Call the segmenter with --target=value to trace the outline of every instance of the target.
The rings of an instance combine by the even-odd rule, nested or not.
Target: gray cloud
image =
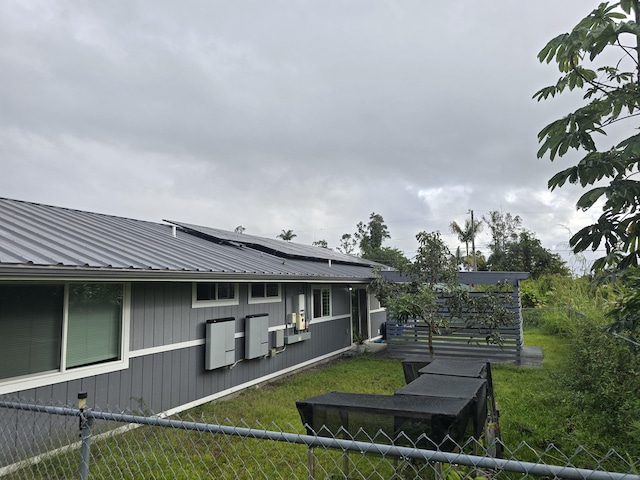
[[[539,64],[534,55],[553,36],[569,29],[599,2],[581,0],[521,2],[498,0],[490,2],[346,1],[136,1],[78,3],[66,1],[12,0],[0,3],[0,120],[1,196],[151,220],[170,218],[231,229],[242,223],[249,233],[275,236],[283,229],[293,229],[304,244],[323,238],[333,245],[373,211],[383,214],[392,233],[391,244],[408,252],[415,249],[414,235],[421,230],[447,230],[450,220],[462,221],[470,208],[479,216],[500,209],[521,215],[549,248],[555,248],[589,220],[573,208],[579,189],[547,193],[547,178],[568,163],[536,159],[538,130],[579,103],[579,97],[537,104],[530,98],[536,90],[557,80],[554,67]]]

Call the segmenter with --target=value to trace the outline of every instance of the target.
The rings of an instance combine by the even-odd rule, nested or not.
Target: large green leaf
[[[590,208],[599,200],[602,195],[606,194],[608,187],[598,187],[590,190],[581,196],[576,205],[579,208],[585,210]]]

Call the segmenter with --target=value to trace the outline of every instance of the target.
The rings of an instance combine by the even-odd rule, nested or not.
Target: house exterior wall
[[[386,311],[379,311],[377,312],[371,312],[370,316],[371,330],[371,337],[373,338],[377,337],[381,335],[381,328],[382,324],[386,322]]]
[[[374,294],[368,294],[368,305],[369,319],[372,339],[381,335],[381,325],[387,321],[386,310],[381,307],[380,303],[377,299]]]
[[[309,328],[312,337],[308,340],[291,344],[266,358],[244,359],[244,320],[247,315],[269,313],[270,349],[275,345],[275,331],[286,327],[286,314],[291,312],[293,294],[305,293],[308,304],[312,286],[300,283],[281,284],[282,300],[274,303],[248,304],[248,285],[241,284],[239,290],[239,306],[192,308],[192,283],[145,282],[131,284],[130,335],[129,368],[125,369],[10,393],[11,397],[75,404],[78,392],[87,391],[90,404],[103,407],[150,410],[156,413],[186,408],[277,376],[334,355],[350,347],[350,326],[349,297],[345,286],[332,285],[332,317],[311,320]],[[213,370],[204,370],[206,320],[230,316],[236,319],[236,364],[232,367],[223,367]]]
[[[346,285],[332,285],[332,316],[351,316],[350,305],[350,293]]]
[[[282,300],[274,303],[248,304],[247,285],[240,285],[239,306],[192,308],[192,283],[148,282],[131,284],[129,368],[67,381],[52,381],[42,386],[8,393],[3,399],[18,399],[47,404],[76,404],[78,392],[87,392],[89,406],[99,409],[173,413],[210,401],[330,358],[351,347],[349,299],[347,288],[341,285],[331,286],[332,316],[311,320],[309,327],[312,338],[277,349],[276,355],[244,360],[244,322],[247,315],[269,313],[269,345],[274,346],[275,330],[285,328],[286,314],[291,312],[293,296],[303,292],[309,303],[313,284],[282,284]],[[42,453],[74,441],[77,436],[77,419],[0,408],[0,425],[19,425],[19,430],[4,433],[0,451],[0,467],[9,464],[14,451],[26,448],[34,454]],[[207,319],[235,316],[236,365],[205,371],[205,324]],[[19,431],[39,431],[37,443],[22,437]],[[106,427],[97,425],[97,432]]]
[[[312,338],[307,341],[289,345],[283,353],[266,359],[253,359],[240,362],[233,368],[222,368],[210,371],[204,370],[204,345],[191,347],[131,358],[129,369],[19,392],[10,396],[28,399],[36,399],[42,402],[52,400],[71,404],[75,404],[78,392],[87,391],[90,404],[103,408],[142,409],[156,413],[172,410],[182,406],[199,403],[201,399],[223,395],[260,382],[265,379],[305,365],[319,358],[340,350],[350,345],[349,335],[343,333],[349,328],[349,318],[345,317],[329,322],[324,322],[311,326]],[[243,339],[237,339],[236,343],[239,348]],[[342,336],[335,333],[342,332]]]
[[[191,407],[340,354],[351,347],[351,310],[349,284],[366,284],[372,280],[372,262],[330,250],[173,222],[156,223],[0,198],[0,229],[10,234],[0,236],[0,300],[4,308],[0,315],[5,335],[1,336],[0,399],[28,399],[39,403],[76,404],[78,392],[87,391],[89,406],[131,409],[170,413]],[[46,415],[0,409],[0,426],[7,425],[13,436],[0,442],[0,468],[4,462],[3,451],[29,442],[11,428],[28,416],[25,425],[56,438],[55,432],[78,427],[75,420],[51,420]],[[306,323],[294,323],[291,314],[304,310]],[[304,305],[299,305],[300,294],[304,294]],[[47,443],[43,450],[55,447]],[[274,284],[280,285],[275,296]]]
[[[248,284],[239,284],[239,305],[229,306],[192,308],[192,283],[148,282],[132,285],[131,326],[131,335],[130,350],[134,351],[160,347],[204,338],[204,327],[206,320],[219,318],[236,317],[236,333],[244,332],[244,318],[248,315],[269,314],[270,327],[284,326],[285,322],[286,312],[291,312],[291,299],[293,292],[297,293],[305,286],[300,284],[282,284],[283,302],[248,304]]]

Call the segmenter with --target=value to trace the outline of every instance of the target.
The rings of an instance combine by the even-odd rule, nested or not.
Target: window
[[[313,318],[327,317],[331,315],[331,289],[329,286],[323,287],[313,287]]]
[[[248,303],[252,304],[254,303],[258,303],[281,302],[281,291],[280,284],[274,283],[251,283],[249,286],[249,294]]]
[[[39,374],[66,372],[84,366],[113,362],[124,361],[125,337],[125,310],[124,305],[125,289],[123,284],[65,284],[25,285],[0,285],[0,350],[4,356],[0,366],[0,380]]]
[[[0,349],[3,359],[0,363],[0,379],[50,371],[58,371],[61,365],[61,347],[63,320],[64,287],[60,285],[42,286],[12,285],[0,285],[0,327],[3,331],[0,335]]]
[[[239,305],[238,285],[233,283],[223,282],[201,282],[193,284],[193,297],[192,306],[195,308],[201,307]]]
[[[121,352],[121,333],[123,292],[122,285],[104,284],[74,284],[69,286],[67,333],[66,366],[70,368],[119,359]]]

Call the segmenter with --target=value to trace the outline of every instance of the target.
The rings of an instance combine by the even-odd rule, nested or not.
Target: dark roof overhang
[[[226,272],[129,269],[97,268],[68,266],[0,265],[0,282],[39,281],[84,281],[155,282],[159,281],[166,282],[228,281],[239,282],[264,281],[275,281],[283,283],[291,282],[326,283],[343,283],[347,284],[370,283],[374,276],[342,276],[264,273],[254,272]]]

